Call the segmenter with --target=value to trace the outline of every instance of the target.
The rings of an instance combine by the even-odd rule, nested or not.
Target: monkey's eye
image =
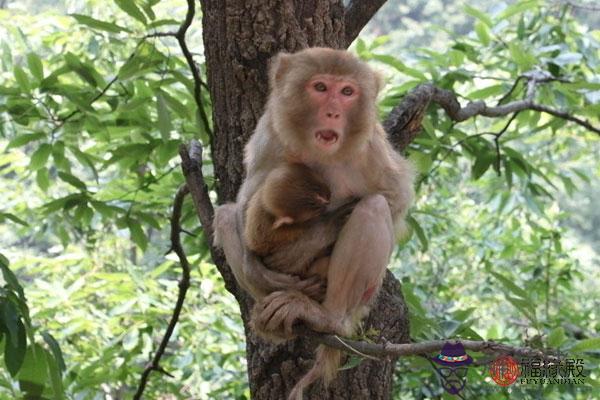
[[[342,89],[341,93],[346,96],[351,96],[354,92],[354,91],[351,86],[347,86]]]
[[[325,92],[327,89],[326,85],[322,82],[316,82],[313,86],[315,90],[321,92]]]

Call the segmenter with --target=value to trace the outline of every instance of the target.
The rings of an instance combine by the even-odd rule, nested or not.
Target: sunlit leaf
[[[145,25],[147,24],[147,20],[145,16],[135,3],[133,0],[114,0],[117,5],[120,8],[132,17],[141,22]]]
[[[125,28],[113,23],[99,20],[93,18],[86,15],[76,14],[69,14],[74,18],[81,24],[88,26],[92,28],[101,30],[113,33],[126,32],[131,32]]]
[[[29,68],[29,69],[32,74],[38,81],[42,80],[44,76],[43,67],[41,60],[37,54],[33,53],[29,53],[27,56],[27,60]]]

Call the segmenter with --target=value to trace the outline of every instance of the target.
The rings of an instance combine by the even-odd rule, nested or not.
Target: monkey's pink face
[[[315,110],[311,131],[312,138],[316,147],[328,153],[333,153],[338,150],[343,139],[347,131],[349,116],[357,103],[360,95],[359,86],[351,80],[343,77],[323,74],[313,76],[308,82],[305,87],[310,101]]]

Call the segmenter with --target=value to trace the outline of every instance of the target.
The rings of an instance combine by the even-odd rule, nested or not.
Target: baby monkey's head
[[[323,214],[326,210],[331,198],[331,192],[324,180],[308,167],[303,164],[293,163],[287,163],[271,171],[265,182],[262,197],[265,209],[275,217],[272,229],[276,229],[284,225],[306,222]]]

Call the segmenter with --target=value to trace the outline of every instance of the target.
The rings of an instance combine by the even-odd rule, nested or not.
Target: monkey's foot
[[[334,331],[334,325],[327,316],[327,312],[320,304],[298,291],[290,290],[288,291],[278,291],[272,293],[257,303],[253,311],[253,324],[256,330],[260,332],[285,338],[291,338],[294,336],[293,331],[293,327],[296,322],[301,321],[305,322],[311,329],[322,332],[330,332]]]

